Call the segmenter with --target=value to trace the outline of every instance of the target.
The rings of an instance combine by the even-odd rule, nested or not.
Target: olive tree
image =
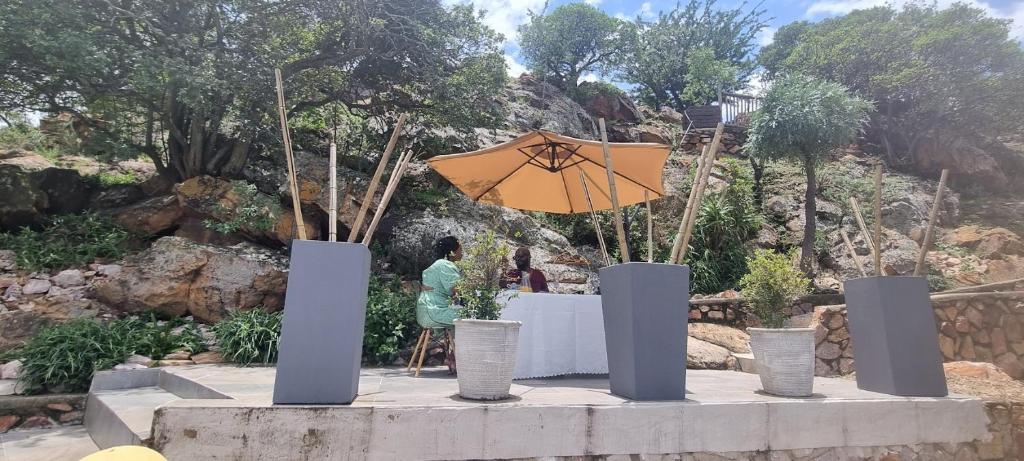
[[[764,96],[762,107],[752,115],[745,147],[749,155],[761,161],[794,160],[802,163],[807,182],[804,207],[805,223],[801,251],[801,268],[809,275],[813,270],[817,184],[816,179],[816,166],[827,157],[833,149],[854,142],[872,109],[871,103],[853,95],[842,85],[802,75],[791,75],[776,81]]]

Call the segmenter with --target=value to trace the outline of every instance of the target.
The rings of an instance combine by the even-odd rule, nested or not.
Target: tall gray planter
[[[360,244],[301,240],[293,240],[273,400],[273,404],[350,404],[357,395],[371,256],[367,246]]]
[[[600,269],[602,305],[609,372],[610,389],[613,394],[635,400],[681,400],[685,398],[686,349],[689,291],[689,267],[684,265],[647,263],[625,263]]]
[[[860,389],[901,396],[946,396],[948,392],[938,344],[938,334],[930,302],[927,281],[924,277],[867,277],[845,281],[844,286],[851,342],[854,354],[857,384]]]

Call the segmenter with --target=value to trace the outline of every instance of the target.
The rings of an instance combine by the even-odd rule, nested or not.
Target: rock
[[[55,403],[51,403],[46,405],[47,408],[55,411],[64,412],[69,412],[73,410],[72,406],[65,402],[59,402]]]
[[[1024,243],[1018,235],[1004,228],[994,228],[985,231],[975,250],[976,254],[985,259],[998,259],[1005,255],[1024,255]]]
[[[136,233],[149,236],[161,234],[176,226],[177,222],[183,216],[183,209],[174,195],[165,195],[155,197],[127,206],[106,211],[119,225]]]
[[[18,380],[14,379],[0,379],[0,396],[16,395],[19,391]]]
[[[647,143],[670,144],[670,140],[668,134],[663,130],[657,127],[651,126],[646,126],[638,129],[638,141],[641,142]]]
[[[211,351],[194,354],[191,358],[192,361],[197,364],[214,364],[225,363],[226,361],[219,352]]]
[[[39,312],[18,310],[20,311],[11,311],[0,314],[0,352],[4,352],[22,345],[37,334],[40,329],[53,323],[53,320]]]
[[[683,120],[683,115],[671,107],[669,106],[661,106],[658,111],[656,116],[660,120],[667,123],[674,124],[680,124]]]
[[[187,351],[176,351],[166,355],[160,360],[163,361],[189,360],[191,356],[191,353]]]
[[[692,323],[688,325],[688,335],[692,337],[724,348],[734,353],[749,353],[749,335],[745,332],[739,329],[719,324],[705,323]]]
[[[15,426],[20,419],[20,417],[16,415],[5,415],[0,417],[0,434],[5,433]]]
[[[91,194],[88,186],[78,171],[72,169],[58,168],[48,168],[41,171],[32,173],[33,180],[46,199],[46,205],[40,210],[47,214],[65,214],[78,213],[85,209]]]
[[[108,187],[95,193],[91,199],[88,208],[95,210],[107,209],[125,207],[135,203],[146,198],[147,194],[138,185],[132,184],[116,184]]]
[[[1013,381],[1011,377],[1005,373],[994,364],[981,362],[960,361],[943,363],[943,367],[946,375],[987,379],[995,381]]]
[[[952,360],[956,357],[955,344],[955,339],[948,336],[943,335],[939,337],[939,342],[940,350],[943,356],[947,360]]]
[[[1018,359],[1017,356],[1011,353],[1007,353],[996,357],[994,362],[999,368],[1012,378],[1017,379],[1024,378],[1024,368]]]
[[[0,230],[9,231],[14,231],[23,226],[37,226],[42,222],[43,216],[40,210],[45,206],[47,199],[44,193],[38,189],[27,172],[17,165],[0,164]]]
[[[841,358],[839,361],[839,370],[840,374],[846,375],[855,372],[855,363],[853,359],[845,358]]]
[[[0,249],[0,271],[14,271],[17,266],[16,260],[17,261],[16,253],[11,250]]]
[[[49,280],[58,287],[66,288],[85,285],[86,281],[82,271],[75,269],[68,269],[60,272]]]
[[[842,351],[838,344],[828,342],[824,342],[816,347],[815,354],[817,358],[825,360],[832,360],[840,358]]]
[[[62,424],[82,423],[84,419],[84,412],[80,411],[70,411],[59,416],[59,422]]]
[[[51,281],[38,279],[29,279],[22,288],[22,293],[26,295],[41,294],[48,292],[52,285]]]
[[[207,226],[205,220],[190,216],[186,216],[178,220],[176,229],[173,235],[179,237],[185,238],[194,242],[224,246],[231,246],[246,241],[240,233],[224,234],[212,229]]]
[[[44,428],[52,426],[53,422],[47,417],[42,415],[37,415],[28,417],[19,427],[19,429],[25,429]]]
[[[687,340],[686,360],[688,369],[727,369],[727,363],[731,353],[723,347],[692,337],[688,337]]]
[[[122,266],[118,264],[109,264],[105,265],[98,265],[96,269],[96,274],[99,275],[108,277],[117,275],[122,271]]]
[[[159,360],[154,362],[153,362],[152,366],[155,367],[180,366],[186,366],[196,364],[190,360]]]
[[[799,204],[796,199],[791,196],[785,195],[777,195],[768,198],[764,203],[764,210],[772,217],[780,222],[789,221],[794,217],[799,208]]]
[[[594,117],[604,118],[610,122],[636,123],[642,120],[641,114],[630,98],[622,91],[603,83],[595,82],[582,82],[577,89],[580,94],[588,95],[582,103],[583,107]]]
[[[22,366],[22,362],[19,360],[13,360],[0,366],[0,379],[19,379]]]
[[[944,236],[943,241],[950,244],[963,247],[973,248],[979,244],[982,238],[982,231],[978,225],[966,225],[958,228],[948,233]]]
[[[287,264],[284,257],[272,251],[246,243],[227,247],[199,244],[177,237],[162,237],[146,250],[128,258],[120,273],[94,282],[94,290],[97,299],[123,312],[139,312],[150,308],[174,317],[190,314],[202,322],[216,322],[232,311],[261,307],[268,310],[281,309],[287,278]]]

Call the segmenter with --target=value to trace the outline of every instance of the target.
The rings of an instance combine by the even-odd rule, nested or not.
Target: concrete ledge
[[[125,370],[111,370],[96,372],[90,385],[89,393],[100,391],[126,389],[144,387],[152,387],[158,385],[162,370],[158,368],[146,368],[148,369]]]
[[[95,393],[90,393],[87,400],[85,418],[85,424],[92,439],[98,448],[106,448],[124,445],[141,445],[142,438],[120,419],[114,410],[108,406]]]

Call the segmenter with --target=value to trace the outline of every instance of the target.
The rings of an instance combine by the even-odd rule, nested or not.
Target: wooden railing
[[[732,124],[739,115],[753,112],[759,108],[761,104],[761,99],[755,96],[726,92],[719,92],[719,98],[718,102],[721,109],[721,114],[722,122],[728,124]]]

